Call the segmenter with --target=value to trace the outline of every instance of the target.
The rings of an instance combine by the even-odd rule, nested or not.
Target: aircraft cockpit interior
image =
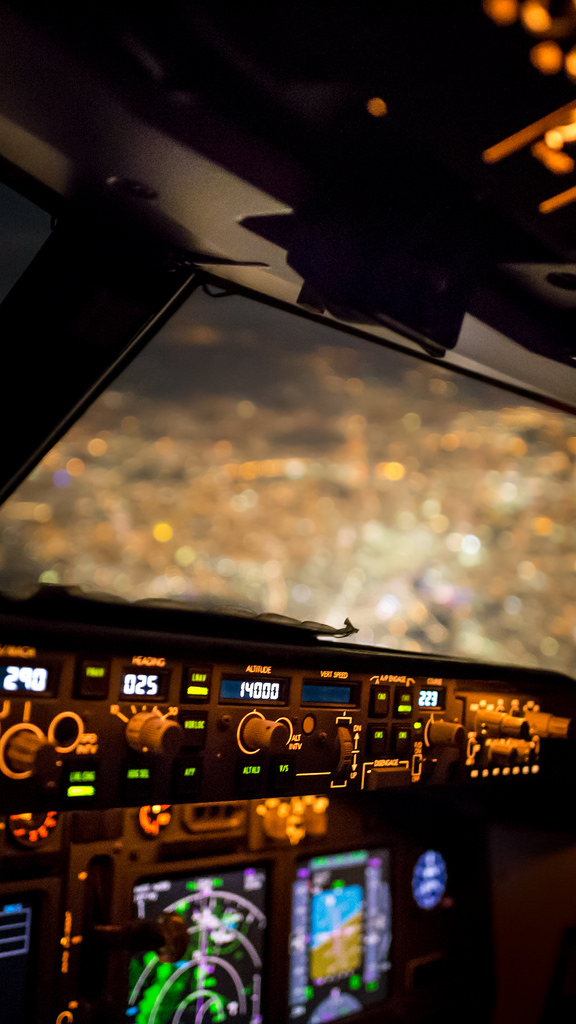
[[[159,8],[118,2],[86,6],[0,2],[0,326],[2,378],[0,480],[0,980],[2,1024],[414,1024],[563,1024],[576,1016],[576,561],[576,6],[573,0],[505,0],[247,5],[168,0]]]

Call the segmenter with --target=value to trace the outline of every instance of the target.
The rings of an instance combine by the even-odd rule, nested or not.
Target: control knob
[[[47,785],[51,785],[57,757],[55,747],[38,727],[31,723],[20,723],[6,730],[0,741],[0,770],[9,777],[15,779],[26,779],[34,774],[38,778],[46,780]]]
[[[129,746],[136,751],[143,753],[150,753],[155,755],[172,756],[177,754],[184,741],[184,733],[181,726],[171,718],[166,718],[154,712],[139,712],[131,718],[126,727],[126,739]]]
[[[567,739],[572,737],[572,720],[567,718],[563,718],[542,712],[528,709],[525,713],[530,727],[531,734],[536,734],[544,739]]]
[[[528,740],[530,735],[530,726],[527,718],[520,716],[492,710],[480,709],[476,713],[475,728],[476,734],[483,734],[493,737],[509,737]]]
[[[461,724],[440,719],[435,719],[431,718],[428,722],[425,731],[425,741],[427,746],[432,746],[437,745],[445,747],[463,747],[466,736],[464,728]]]
[[[267,720],[257,711],[243,718],[238,729],[238,742],[240,747],[249,753],[254,753],[261,749],[268,750],[280,750],[289,742],[291,735],[290,721],[284,719],[274,720]]]

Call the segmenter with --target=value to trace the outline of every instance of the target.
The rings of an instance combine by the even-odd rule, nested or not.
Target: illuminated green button
[[[197,796],[200,790],[202,769],[200,760],[187,757],[182,757],[176,761],[174,768],[174,786],[177,798],[185,799]]]
[[[397,687],[395,692],[394,717],[410,717],[413,712],[413,691],[405,687]]]
[[[83,699],[104,699],[108,696],[109,686],[109,671],[110,667],[108,661],[92,660],[83,660],[79,666],[75,683],[75,697]]]
[[[406,755],[411,751],[412,731],[408,728],[399,726],[394,729],[393,749],[398,756]]]
[[[387,716],[390,702],[390,688],[386,686],[377,685],[372,687],[371,694],[371,699],[370,714],[373,716]]]
[[[140,802],[147,803],[151,795],[151,789],[153,778],[153,770],[149,765],[135,763],[137,764],[128,764],[125,770],[123,787],[125,798],[136,803]]]
[[[210,667],[195,666],[185,668],[181,696],[182,702],[205,702],[209,699],[212,671]]]
[[[95,786],[87,785],[76,785],[67,787],[67,797],[72,799],[83,798],[93,798],[96,794]]]
[[[293,785],[295,772],[295,762],[293,756],[283,756],[277,755],[270,758],[269,775],[269,779],[272,789],[276,792],[285,792],[291,789]]]
[[[258,762],[242,760],[238,762],[236,775],[238,788],[240,795],[249,797],[259,795],[261,791],[264,778],[264,774],[263,765]]]
[[[184,732],[184,747],[199,749],[204,746],[207,729],[207,714],[199,714],[192,711],[188,711],[183,713],[181,721]]]
[[[67,767],[64,780],[64,791],[66,798],[72,801],[81,803],[85,801],[91,802],[97,796],[97,784],[98,770],[96,765],[84,762],[84,764],[72,764]]]
[[[387,728],[382,724],[377,726],[370,726],[368,732],[368,753],[373,757],[382,757],[386,754],[387,732]]]

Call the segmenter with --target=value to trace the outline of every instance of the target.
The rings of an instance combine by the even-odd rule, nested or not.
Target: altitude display
[[[245,868],[185,878],[156,880],[137,885],[132,894],[139,918],[154,919],[163,911],[180,914],[187,923],[189,942],[184,958],[176,963],[161,963],[156,952],[140,953],[131,957],[127,1019],[138,1024],[201,1024],[261,1024],[261,998],[263,953],[266,935],[266,874],[261,868]]]
[[[386,997],[387,977],[390,967],[389,953],[391,942],[391,901],[389,879],[389,851],[379,849],[374,851],[362,850],[311,859],[299,866],[293,888],[292,922],[290,956],[290,1017],[302,1019],[303,1024],[318,1024],[356,1013]]]
[[[236,679],[226,678],[221,680],[220,695],[220,701],[239,701],[282,704],[286,703],[289,690],[289,679],[274,679],[270,678],[262,679],[244,679],[240,678]]]

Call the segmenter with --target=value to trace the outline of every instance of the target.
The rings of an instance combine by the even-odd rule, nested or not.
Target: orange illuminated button
[[[309,735],[313,732],[316,726],[316,720],[313,714],[309,714],[305,716],[302,725],[302,729],[305,735]]]
[[[153,838],[159,835],[160,831],[168,826],[171,820],[171,814],[170,805],[145,805],[140,808],[138,818],[139,824],[142,831],[146,836]]]
[[[21,845],[34,847],[40,844],[50,836],[57,825],[58,813],[54,811],[46,812],[25,813],[10,815],[7,820],[7,829],[12,838]]]

